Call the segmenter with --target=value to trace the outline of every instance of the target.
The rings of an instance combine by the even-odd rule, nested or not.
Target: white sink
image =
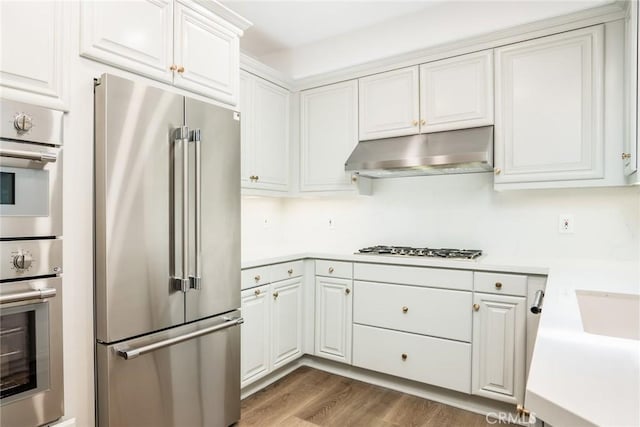
[[[640,295],[580,290],[575,290],[581,315],[583,330],[588,333],[628,339],[640,340]]]

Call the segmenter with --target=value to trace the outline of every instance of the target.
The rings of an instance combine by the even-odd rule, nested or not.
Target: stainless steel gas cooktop
[[[420,248],[396,246],[387,246],[379,245],[360,249],[355,254],[382,255],[411,256],[420,257],[446,258],[451,259],[465,259],[470,260],[475,259],[482,255],[482,250],[458,249],[447,249],[443,248],[439,249],[433,248]]]

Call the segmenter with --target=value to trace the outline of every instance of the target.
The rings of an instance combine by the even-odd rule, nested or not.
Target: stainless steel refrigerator
[[[238,114],[230,110],[104,73],[95,83],[95,313],[97,404],[98,426],[186,426],[227,426],[240,418],[240,255],[240,124]]]

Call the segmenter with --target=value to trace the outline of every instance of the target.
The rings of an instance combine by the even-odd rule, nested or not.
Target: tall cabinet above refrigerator
[[[105,73],[95,83],[95,298],[98,425],[103,426],[221,426],[233,424],[240,417],[240,312],[240,126],[238,113],[219,107]]]

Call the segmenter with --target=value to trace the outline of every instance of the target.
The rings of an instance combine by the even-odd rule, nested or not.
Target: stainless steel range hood
[[[485,172],[493,171],[493,126],[486,126],[474,128],[408,136],[366,141],[359,142],[345,164],[345,171],[355,172],[362,176],[376,178],[406,176]]]

